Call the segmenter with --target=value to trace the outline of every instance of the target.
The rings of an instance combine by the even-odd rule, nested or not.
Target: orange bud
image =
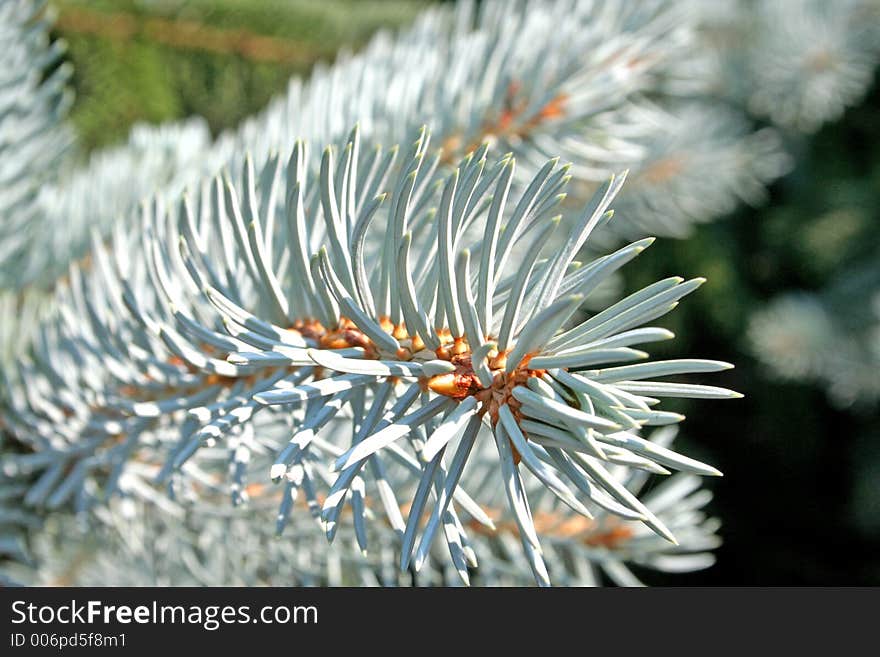
[[[439,394],[447,396],[456,396],[458,393],[457,376],[453,373],[446,373],[433,376],[428,382],[428,388]]]
[[[502,370],[506,368],[507,362],[507,353],[506,351],[496,355],[489,363],[490,369],[495,370]]]

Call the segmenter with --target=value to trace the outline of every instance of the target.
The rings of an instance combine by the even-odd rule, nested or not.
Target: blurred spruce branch
[[[158,17],[139,17],[121,12],[106,13],[81,7],[69,6],[61,13],[56,24],[58,29],[64,33],[95,35],[114,41],[127,41],[133,38],[141,38],[178,49],[239,56],[255,62],[271,62],[303,65],[310,64],[318,58],[319,53],[289,40],[258,34],[245,29],[218,29],[192,20],[174,20]]]

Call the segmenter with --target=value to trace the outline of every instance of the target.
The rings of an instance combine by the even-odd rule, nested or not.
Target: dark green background
[[[880,585],[880,420],[875,403],[842,410],[831,404],[822,386],[778,381],[749,353],[746,332],[749,315],[776,295],[789,290],[821,290],[856,267],[880,267],[880,121],[880,90],[876,83],[863,104],[849,110],[840,121],[826,126],[798,150],[796,169],[771,187],[771,202],[757,209],[743,208],[715,223],[700,227],[689,240],[659,240],[629,267],[637,274],[629,280],[633,286],[673,272],[685,276],[706,275],[708,283],[681,304],[665,323],[678,337],[665,347],[675,354],[717,358],[735,363],[737,369],[718,377],[718,383],[746,393],[744,399],[730,402],[696,401],[681,404],[687,419],[682,426],[685,452],[717,465],[726,476],[706,483],[717,493],[712,507],[724,522],[721,532],[726,544],[718,551],[719,563],[710,570],[663,580],[668,584],[783,585]],[[868,298],[845,299],[838,312],[848,313]]]

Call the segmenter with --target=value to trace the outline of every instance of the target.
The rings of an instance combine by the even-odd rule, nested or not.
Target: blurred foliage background
[[[95,148],[123,140],[132,124],[139,121],[160,122],[188,116],[204,116],[214,133],[237,125],[242,119],[262,109],[273,95],[282,91],[291,75],[307,73],[317,61],[332,62],[341,48],[355,49],[364,44],[377,28],[399,26],[411,20],[427,3],[415,0],[268,0],[63,0],[52,3],[58,12],[56,32],[68,42],[70,57],[75,66],[73,79],[76,101],[71,118],[86,148]]]
[[[880,257],[876,234],[880,216],[880,92],[876,79],[864,102],[813,136],[796,155],[796,169],[771,187],[771,201],[759,208],[745,207],[715,223],[700,227],[689,240],[660,240],[634,264],[631,285],[643,285],[659,275],[707,276],[705,287],[675,310],[666,325],[678,335],[675,344],[664,345],[678,356],[702,352],[737,364],[725,383],[747,396],[735,404],[683,404],[685,451],[710,460],[724,470],[724,479],[706,482],[715,491],[714,507],[724,523],[718,564],[706,572],[678,576],[677,584],[880,585],[880,421],[876,401],[842,407],[830,399],[824,386],[813,382],[783,381],[754,357],[747,336],[749,317],[776,295],[795,289],[832,295],[842,318],[855,317],[871,302],[852,281],[864,267],[876,272]]]
[[[880,209],[880,94],[876,82],[865,101],[797,147],[795,169],[771,188],[771,201],[758,209],[744,207],[722,220],[699,228],[689,240],[661,240],[629,267],[627,286],[635,289],[670,274],[707,276],[709,282],[665,321],[679,337],[657,356],[699,354],[734,362],[738,368],[718,382],[747,393],[740,403],[679,403],[688,420],[684,425],[683,452],[720,466],[726,477],[705,482],[716,492],[712,510],[725,521],[718,565],[707,571],[662,579],[645,573],[648,582],[676,584],[880,584],[880,422],[875,401],[843,408],[831,401],[819,383],[782,381],[754,358],[746,335],[751,314],[778,294],[793,289],[819,292],[837,284],[839,311],[844,317],[870,302],[859,294],[859,269],[877,270]],[[215,134],[260,110],[293,74],[306,74],[316,62],[331,62],[342,48],[358,49],[378,27],[395,27],[410,21],[426,3],[421,0],[261,0],[56,0],[56,33],[68,42],[76,97],[72,118],[84,145],[91,149],[121,141],[136,121],[159,122],[191,116],[204,116]]]

